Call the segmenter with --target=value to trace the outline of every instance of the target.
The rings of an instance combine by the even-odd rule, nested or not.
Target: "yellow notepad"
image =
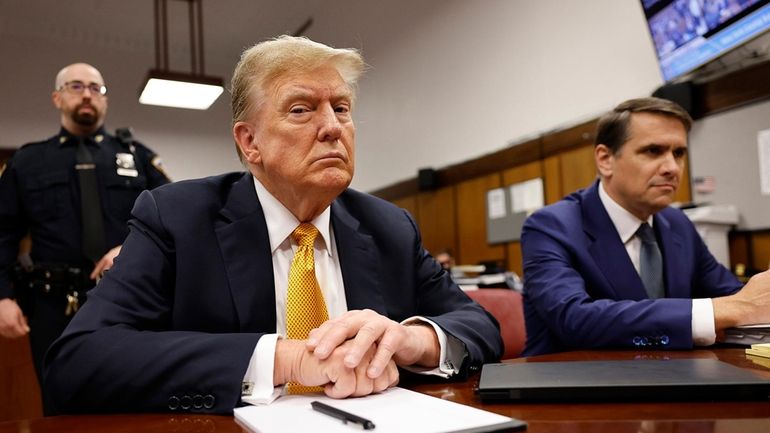
[[[753,363],[764,367],[770,369],[770,358],[768,358],[757,356],[749,355],[747,358],[751,360]]]
[[[750,355],[767,358],[770,358],[770,344],[766,343],[756,343],[751,345],[751,347],[745,349],[745,353]]]

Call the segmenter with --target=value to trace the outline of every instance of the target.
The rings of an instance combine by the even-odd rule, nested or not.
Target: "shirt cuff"
[[[692,299],[692,336],[694,345],[699,346],[706,346],[713,345],[716,341],[716,333],[715,329],[713,304],[711,299]]]
[[[445,333],[437,324],[432,321],[421,316],[414,316],[401,322],[402,326],[417,322],[422,322],[431,325],[437,336],[440,347],[440,357],[438,367],[400,366],[404,369],[417,374],[439,376],[439,377],[448,378],[458,373],[466,355],[466,351],[464,343],[450,334]]]
[[[262,336],[258,341],[251,358],[242,383],[242,393],[241,398],[242,402],[253,405],[264,405],[272,403],[281,393],[283,387],[273,387],[273,379],[275,352],[278,334],[268,334]]]

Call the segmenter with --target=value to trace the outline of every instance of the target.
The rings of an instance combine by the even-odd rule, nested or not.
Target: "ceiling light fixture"
[[[155,41],[156,67],[149,71],[138,101],[143,104],[203,110],[208,109],[223,91],[223,79],[216,77],[206,76],[204,71],[202,12],[201,0],[180,0],[188,3],[189,29],[190,29],[191,73],[175,72],[170,71],[168,67],[168,43],[167,0],[155,0]]]

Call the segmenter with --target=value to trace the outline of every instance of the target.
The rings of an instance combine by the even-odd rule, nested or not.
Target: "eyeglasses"
[[[71,81],[63,84],[59,89],[60,90],[65,89],[74,94],[82,94],[87,89],[94,95],[104,96],[107,92],[106,86],[95,83],[86,84],[80,81]]]

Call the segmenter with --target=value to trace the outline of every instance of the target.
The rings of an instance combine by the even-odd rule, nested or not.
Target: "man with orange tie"
[[[496,321],[464,294],[422,247],[416,225],[408,213],[380,199],[349,189],[354,167],[354,86],[365,64],[355,50],[336,49],[302,38],[285,36],[258,44],[244,52],[232,78],[233,134],[237,150],[249,173],[234,173],[176,184],[141,194],[134,209],[131,230],[117,263],[94,290],[88,302],[48,353],[46,385],[55,412],[153,411],[164,410],[227,413],[240,404],[269,402],[281,393],[321,391],[333,397],[361,396],[382,391],[398,382],[398,367],[448,377],[499,358],[503,348]]]

